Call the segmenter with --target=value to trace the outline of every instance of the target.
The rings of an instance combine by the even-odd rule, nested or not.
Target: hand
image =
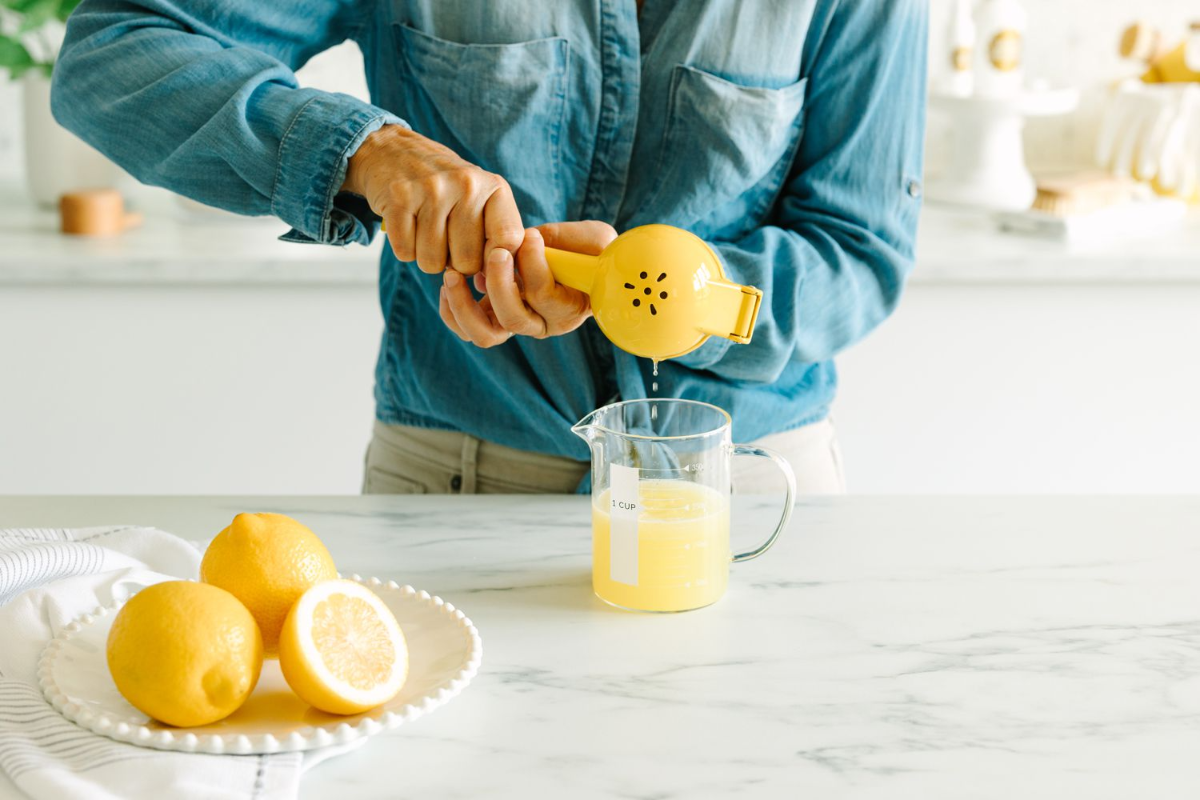
[[[472,165],[441,144],[397,125],[387,125],[368,136],[350,160],[342,190],[362,195],[373,210],[383,218],[392,250],[400,261],[416,261],[422,271],[436,275],[449,267],[467,275],[478,273],[492,249],[500,248],[514,254],[525,236],[522,223],[511,189],[503,178]]]
[[[591,314],[589,297],[584,293],[556,283],[546,261],[544,248],[548,246],[593,255],[599,254],[618,234],[609,224],[597,221],[550,223],[527,231],[515,259],[505,250],[492,250],[483,273],[475,277],[475,287],[487,296],[476,302],[464,277],[446,272],[440,300],[441,316],[446,325],[462,339],[486,348],[506,342],[514,333],[543,339],[569,332],[580,326]]]

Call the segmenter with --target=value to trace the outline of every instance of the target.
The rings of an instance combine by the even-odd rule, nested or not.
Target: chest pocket
[[[406,25],[395,25],[395,34],[400,55],[402,86],[397,87],[405,102],[400,114],[419,132],[450,147],[466,160],[505,177],[513,187],[515,197],[528,225],[556,219],[562,215],[560,168],[569,63],[569,43],[564,37],[509,44],[461,44],[441,39]]]
[[[779,191],[802,133],[804,96],[807,78],[781,88],[764,88],[740,85],[694,67],[679,65],[672,74],[667,121],[654,180],[656,185],[640,208],[636,224],[654,221],[665,222],[689,229],[707,238],[731,239],[747,233],[763,221]]]

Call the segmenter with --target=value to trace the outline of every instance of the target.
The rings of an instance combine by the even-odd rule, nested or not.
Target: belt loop
[[[478,451],[480,440],[473,436],[463,433],[462,460],[462,486],[460,490],[462,494],[476,494]]]

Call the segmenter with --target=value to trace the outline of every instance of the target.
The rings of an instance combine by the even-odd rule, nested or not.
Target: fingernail
[[[444,272],[444,284],[448,287],[452,288],[458,286],[462,277],[460,273],[453,269],[449,269]]]
[[[501,248],[494,248],[488,256],[488,263],[491,264],[501,265],[505,263],[510,256],[509,252]]]

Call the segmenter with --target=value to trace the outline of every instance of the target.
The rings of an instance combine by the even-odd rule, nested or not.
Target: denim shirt
[[[339,193],[349,157],[366,136],[384,124],[404,124],[510,181],[525,225],[577,219],[604,219],[620,230],[651,222],[687,228],[712,244],[731,279],[765,293],[751,345],[717,339],[660,366],[658,395],[704,400],[731,412],[736,440],[750,440],[822,419],[836,391],[833,356],[874,329],[894,309],[912,263],[922,168],[927,9],[922,0],[647,0],[640,14],[634,0],[296,0],[283,4],[230,0],[84,0],[70,19],[52,89],[55,118],[141,180],[238,213],[277,216],[295,229],[286,238],[331,244],[367,243],[380,225],[361,198]],[[588,450],[567,428],[599,404],[647,396],[651,365],[612,346],[591,320],[574,333],[540,340],[520,336],[488,350],[463,342],[443,325],[437,312],[440,281],[384,250],[378,286],[386,325],[376,371],[377,418],[385,422],[458,430],[508,446],[584,459]],[[297,86],[293,71],[319,52],[348,38],[362,47],[372,102]]]

